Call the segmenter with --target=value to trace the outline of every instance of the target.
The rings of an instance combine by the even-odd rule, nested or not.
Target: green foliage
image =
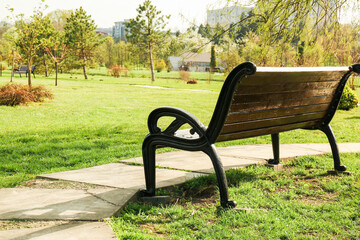
[[[109,67],[115,64],[115,44],[114,40],[111,36],[107,36],[103,41],[101,45],[98,48],[96,52],[96,58],[100,65],[105,64],[106,67]]]
[[[354,91],[347,85],[346,85],[344,89],[343,93],[340,100],[339,106],[338,108],[342,110],[350,110],[357,107],[359,102],[357,97]]]
[[[229,52],[224,52],[221,54],[220,55],[221,62],[225,69],[225,73],[226,75],[234,68],[239,64],[243,61],[242,60],[237,52],[238,51],[233,51]]]
[[[96,27],[94,20],[92,20],[90,15],[87,15],[84,9],[81,7],[70,14],[70,17],[66,19],[65,30],[65,43],[67,47],[71,50],[72,58],[76,59],[83,68],[84,79],[88,79],[87,72],[86,68],[93,57],[97,46],[101,44],[102,41],[100,40],[99,35],[95,33]]]
[[[148,49],[150,65],[152,81],[155,81],[153,57],[154,46],[159,45],[164,38],[169,32],[164,33],[164,29],[167,24],[166,20],[170,18],[170,15],[167,16],[161,15],[161,11],[157,10],[156,6],[152,5],[151,0],[145,0],[137,9],[138,14],[135,19],[131,19],[126,25],[128,29],[128,33],[127,38],[130,42],[139,46],[140,47]]]
[[[50,99],[54,96],[43,86],[30,87],[25,85],[19,84],[8,84],[0,88],[0,105],[11,106],[24,105],[31,102],[40,102],[44,101],[45,97]]]
[[[48,66],[48,56],[46,52],[45,46],[50,44],[48,42],[52,42],[56,33],[54,27],[49,18],[49,17],[46,16],[41,19],[41,23],[40,34],[38,37],[42,45],[38,50],[37,53],[37,65],[43,65],[44,69],[44,73],[45,77],[49,77]]]
[[[67,20],[70,16],[73,11],[74,10],[65,10],[57,9],[47,14],[47,16],[50,20],[56,31],[59,31],[63,32]]]
[[[29,73],[31,67],[34,63],[34,59],[37,54],[44,51],[43,48],[44,39],[50,36],[53,32],[53,28],[50,22],[49,18],[43,16],[41,12],[36,12],[28,21],[22,18],[16,22],[16,28],[17,36],[15,40],[15,44],[18,49],[20,53],[26,61],[29,68]],[[31,86],[31,74],[28,74],[28,85]]]

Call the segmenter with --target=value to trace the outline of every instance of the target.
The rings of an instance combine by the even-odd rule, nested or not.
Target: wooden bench
[[[21,78],[21,74],[24,73],[25,73],[27,77],[27,75],[29,71],[28,70],[28,66],[26,65],[21,65],[19,69],[14,69],[13,71],[14,73],[18,73],[20,76]],[[31,68],[31,75],[32,73],[35,78],[35,72],[34,74],[36,66],[37,65],[32,65]]]
[[[148,119],[149,134],[145,137],[142,148],[146,185],[146,190],[140,191],[145,196],[153,196],[155,192],[155,151],[158,146],[166,146],[189,151],[202,151],[210,157],[216,174],[220,193],[221,206],[226,207],[234,207],[236,202],[228,200],[228,191],[225,173],[214,143],[224,141],[254,137],[264,135],[271,135],[274,158],[268,162],[275,164],[279,163],[279,133],[295,129],[321,130],[326,134],[331,146],[334,162],[334,168],[338,171],[345,171],[346,167],[341,165],[336,140],[331,128],[330,124],[339,103],[343,90],[348,78],[353,72],[360,73],[360,64],[349,67],[278,68],[262,67],[256,67],[253,63],[247,62],[239,65],[231,71],[224,83],[221,91],[211,120],[207,128],[192,114],[179,108],[167,107],[158,108],[151,112]],[[188,138],[176,136],[176,132],[183,124],[189,124],[192,128],[190,132],[198,137]],[[158,120],[164,116],[176,118],[163,132],[157,125]]]

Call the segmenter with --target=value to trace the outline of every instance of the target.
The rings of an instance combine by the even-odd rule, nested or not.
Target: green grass
[[[93,166],[129,158],[141,156],[141,145],[144,137],[148,132],[146,124],[148,115],[153,109],[162,106],[172,106],[179,107],[191,112],[207,125],[209,122],[223,81],[201,81],[195,85],[188,85],[179,80],[160,78],[153,83],[147,78],[114,78],[106,75],[106,71],[89,70],[89,80],[84,80],[82,74],[61,74],[59,78],[59,87],[54,87],[54,76],[45,79],[38,74],[33,81],[33,85],[42,84],[52,90],[55,98],[44,103],[13,107],[0,106],[0,187],[12,187],[39,174],[54,172]],[[349,112],[338,111],[332,123],[333,128],[339,142],[356,142],[360,137],[360,108]],[[327,142],[325,134],[315,131],[306,131],[298,130],[281,134],[281,143],[298,143]],[[240,144],[256,144],[271,143],[268,136],[247,139],[217,144],[221,146]],[[10,72],[6,70],[0,78],[0,85],[8,83],[10,76]],[[133,84],[166,87],[171,89],[148,88],[133,86]],[[14,81],[26,84],[26,79],[16,75]],[[160,122],[165,126],[169,119]],[[160,151],[169,151],[169,149],[164,149]]]
[[[358,239],[360,235],[360,153],[355,154],[342,154],[341,156],[347,166],[353,171],[353,175],[330,175],[325,171],[332,168],[332,159],[330,155],[315,157],[310,156],[302,157],[287,162],[283,171],[277,172],[265,167],[258,166],[235,170],[231,170],[227,172],[230,199],[238,201],[238,208],[251,209],[250,213],[236,209],[224,210],[218,207],[219,194],[216,188],[208,187],[216,184],[216,179],[214,174],[189,181],[182,187],[163,190],[162,194],[172,195],[173,203],[167,206],[154,207],[137,202],[129,204],[120,215],[109,220],[108,223],[113,227],[118,239],[194,239]]]

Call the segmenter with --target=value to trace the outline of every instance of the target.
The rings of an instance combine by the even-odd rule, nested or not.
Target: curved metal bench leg
[[[271,134],[271,136],[273,152],[274,159],[269,159],[268,163],[271,164],[279,164],[279,133],[274,133],[276,134]]]
[[[334,161],[334,166],[335,170],[340,171],[346,171],[346,166],[342,165],[341,164],[340,159],[339,152],[335,136],[330,125],[329,124],[321,127],[320,130],[324,132],[326,135],[329,141],[331,148]]]
[[[143,143],[142,148],[143,159],[145,178],[146,184],[146,188],[145,190],[141,190],[141,194],[144,196],[154,196],[155,194],[155,177],[156,179],[155,172],[155,156],[156,146],[152,144],[151,137],[150,135],[147,135]]]
[[[213,164],[214,169],[217,177],[218,187],[219,185],[220,196],[221,206],[225,208],[233,207],[237,206],[235,201],[229,201],[228,198],[228,188],[227,181],[224,169],[219,156],[217,152],[216,148],[213,144],[204,150],[204,151],[210,158]]]

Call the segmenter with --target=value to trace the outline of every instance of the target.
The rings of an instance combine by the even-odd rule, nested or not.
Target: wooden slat
[[[326,115],[326,111],[322,111],[324,112],[319,112],[303,114],[296,115],[276,118],[271,118],[252,121],[237,123],[229,124],[225,124],[223,127],[221,134],[225,134],[243,131],[250,130],[265,128],[269,127],[285,125],[291,124],[308,121],[321,119]]]
[[[318,89],[304,91],[300,89],[292,92],[276,93],[252,94],[242,95],[234,95],[233,99],[233,103],[241,103],[262,102],[276,101],[280,100],[287,101],[293,99],[309,98],[310,97],[325,96],[332,95],[335,93],[336,89]]]
[[[232,133],[219,135],[218,139],[215,141],[217,142],[233,140],[259,136],[282,132],[301,128],[310,128],[317,125],[320,121],[307,121],[309,122],[304,122],[300,123],[278,126],[266,128],[254,130],[245,131],[236,133]]]
[[[251,111],[233,112],[229,112],[226,120],[225,123],[236,123],[240,122],[256,120],[268,118],[274,118],[293,115],[309,113],[315,112],[326,111],[329,107],[330,103],[327,103],[323,104],[316,104],[312,105],[295,107],[283,108],[276,108],[268,110],[258,111]]]
[[[239,112],[254,111],[267,110],[279,108],[295,107],[300,106],[304,106],[316,104],[330,103],[334,96],[330,95],[328,96],[323,96],[307,98],[289,99],[285,100],[281,99],[274,101],[262,101],[255,103],[242,103],[232,104],[230,107],[230,112]]]
[[[280,73],[289,72],[295,73],[313,72],[311,73],[318,72],[322,72],[325,74],[331,72],[339,72],[339,71],[343,72],[347,72],[351,69],[348,67],[257,67],[257,72],[262,72],[271,73],[278,72],[276,73],[282,72]]]
[[[294,83],[299,82],[309,82],[332,81],[339,81],[344,75],[348,71],[337,71],[335,72],[280,72],[282,73],[274,72],[258,72],[253,75],[248,76],[241,81],[241,85],[262,85],[262,86],[270,84]]]
[[[305,91],[309,90],[318,89],[333,89],[337,87],[339,83],[339,81],[325,81],[323,82],[306,82],[294,83],[272,84],[266,85],[259,87],[260,86],[239,85],[238,89],[236,90],[235,95],[251,94],[270,93],[276,93],[287,92],[301,89]]]

